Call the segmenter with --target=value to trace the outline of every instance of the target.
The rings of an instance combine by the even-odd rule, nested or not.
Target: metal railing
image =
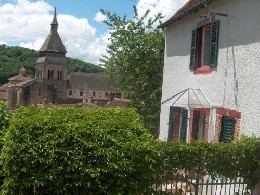
[[[186,195],[243,195],[260,194],[260,189],[256,192],[249,188],[246,182],[241,178],[230,179],[222,176],[214,177],[207,175],[198,174],[182,173],[174,171],[170,172],[166,172],[164,180],[162,177],[160,180],[155,180],[153,185],[151,186],[150,191],[143,194],[165,194]]]

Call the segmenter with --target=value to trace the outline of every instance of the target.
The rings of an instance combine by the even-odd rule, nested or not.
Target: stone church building
[[[10,78],[8,83],[0,86],[0,99],[7,101],[7,109],[15,109],[21,106],[25,106],[43,104],[53,104],[57,105],[62,104],[92,103],[103,106],[114,98],[121,98],[121,93],[117,90],[118,86],[116,86],[114,82],[106,80],[104,74],[96,73],[84,73],[74,72],[68,75],[67,70],[67,63],[66,54],[67,52],[58,33],[58,25],[56,12],[56,8],[51,26],[50,32],[39,51],[39,56],[36,62],[35,74],[35,78],[26,77],[26,70],[21,67],[20,74],[14,77]]]

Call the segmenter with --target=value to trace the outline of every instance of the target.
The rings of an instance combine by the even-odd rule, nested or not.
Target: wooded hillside
[[[6,83],[8,78],[9,78],[18,74],[21,67],[24,66],[27,70],[28,75],[32,75],[32,77],[34,77],[35,65],[38,55],[37,51],[31,49],[19,47],[20,46],[14,46],[0,45],[0,84]],[[103,70],[104,69],[96,65],[89,63],[87,63],[81,60],[70,58],[68,56],[68,72],[102,72]]]

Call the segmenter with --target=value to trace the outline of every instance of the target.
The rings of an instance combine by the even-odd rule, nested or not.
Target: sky
[[[105,16],[101,14],[100,9],[117,13],[117,15],[122,16],[126,15],[131,20],[133,16],[133,6],[136,5],[138,13],[141,17],[147,9],[150,9],[150,15],[153,16],[160,12],[161,12],[165,20],[169,19],[177,10],[187,2],[187,0],[0,0],[0,44],[5,44],[9,46],[19,46],[37,50],[39,50],[50,31],[50,23],[52,22],[55,6],[57,10],[57,17],[59,25],[58,31],[63,42],[68,52],[67,56],[85,61],[90,63],[99,64],[99,59],[102,54],[106,55],[106,47],[109,42],[109,32],[105,25],[101,22],[105,20]]]

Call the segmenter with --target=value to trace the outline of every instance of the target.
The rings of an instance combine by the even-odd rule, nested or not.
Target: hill
[[[14,46],[0,45],[0,84],[6,83],[8,78],[9,78],[18,74],[21,67],[23,66],[27,69],[27,73],[33,77],[34,77],[35,67],[35,63],[37,59],[38,55],[37,51],[30,49],[17,46]],[[91,73],[102,72],[105,70],[104,69],[96,65],[82,61],[82,60],[75,59],[67,57],[68,61],[68,73],[73,72],[86,72]]]

